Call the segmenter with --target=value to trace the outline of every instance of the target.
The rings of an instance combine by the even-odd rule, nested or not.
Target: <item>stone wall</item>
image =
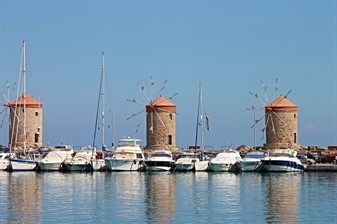
[[[155,113],[154,112],[147,113],[146,129],[147,141],[147,146],[143,149],[148,152],[156,150],[161,150],[163,149],[173,151],[177,151],[176,142],[176,113],[159,112]],[[153,133],[150,129],[153,123]],[[171,136],[171,142],[170,142],[169,136]]]
[[[266,143],[264,147],[267,149],[282,148],[287,148],[291,145],[295,150],[300,148],[298,141],[298,123],[297,112],[266,112],[266,116],[265,120],[266,124]],[[273,127],[275,128],[275,132],[273,131]]]
[[[38,108],[26,108],[26,148],[37,148],[42,146],[43,138],[43,123],[42,125],[43,119],[43,110]],[[18,108],[16,111],[15,108],[11,108],[10,116],[9,139],[9,145],[12,144],[12,146],[19,149],[23,148],[25,135],[24,134],[23,120],[24,120],[23,108]],[[35,140],[39,140],[36,143]]]

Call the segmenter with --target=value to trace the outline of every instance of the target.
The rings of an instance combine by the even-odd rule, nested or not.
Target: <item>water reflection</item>
[[[213,222],[220,222],[224,220],[227,222],[240,222],[241,207],[240,202],[241,192],[240,179],[240,175],[232,173],[226,172],[222,172],[218,173],[210,173],[209,183],[211,183],[209,189],[210,194],[211,192],[210,199],[211,202],[209,207],[211,214],[218,214],[217,216],[211,217]]]
[[[275,174],[263,174],[263,178],[265,195],[265,205],[266,213],[265,215],[267,223],[283,222],[290,223],[297,223],[299,218],[297,214],[298,214],[299,204],[299,193],[300,185],[302,174],[285,173]]]
[[[41,202],[42,194],[42,187],[41,180],[37,176],[36,172],[15,172],[8,174],[8,183],[7,187],[8,191],[7,197],[8,195],[9,203],[8,207],[9,213],[7,219],[7,223],[37,223],[41,222],[42,206],[42,200]]]
[[[176,181],[176,177],[174,174],[166,172],[150,172],[152,173],[147,173],[146,178],[146,199],[145,199],[147,207],[146,213],[148,222],[153,223],[165,223],[172,222],[175,216],[175,203]]]
[[[128,222],[133,222],[137,223],[141,216],[141,214],[144,214],[145,208],[144,203],[146,195],[144,194],[145,188],[145,178],[144,173],[132,172],[112,172],[106,173],[108,182],[106,182],[106,191],[110,193],[106,195],[106,204],[111,206],[106,209],[110,212],[111,220],[128,220]]]
[[[146,173],[128,172],[114,173],[110,172],[104,173],[40,173],[28,172],[16,173],[0,172],[0,223],[277,223],[337,223],[337,217],[331,206],[337,201],[337,173],[277,174],[245,173],[238,174],[226,173]]]

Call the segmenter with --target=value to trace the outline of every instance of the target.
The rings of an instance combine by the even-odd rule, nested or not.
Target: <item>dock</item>
[[[316,171],[325,172],[329,172],[331,171],[336,172],[337,170],[337,165],[335,164],[312,164],[310,165],[309,165],[305,167],[305,171],[309,172],[313,171],[318,172]]]

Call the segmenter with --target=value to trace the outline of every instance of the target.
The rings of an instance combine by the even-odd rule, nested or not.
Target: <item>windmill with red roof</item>
[[[151,92],[150,97],[146,94],[144,85],[140,85],[141,90],[146,98],[148,102],[145,106],[145,110],[138,113],[133,114],[128,120],[142,113],[142,112],[146,112],[146,134],[147,144],[144,150],[151,152],[155,150],[159,150],[163,149],[173,151],[177,150],[176,143],[176,106],[172,102],[168,101],[178,94],[174,94],[168,98],[163,97],[161,94],[165,87],[167,80],[164,83],[162,87],[159,91],[158,95],[154,100],[152,97],[154,82],[151,77]],[[131,102],[141,104],[135,99],[127,101]],[[138,131],[140,124],[137,125],[137,131]]]
[[[272,101],[268,103],[267,88],[261,81],[262,88],[265,96],[266,102],[260,99],[257,94],[249,93],[253,96],[263,104],[264,106],[265,115],[254,123],[253,128],[264,118],[265,122],[265,126],[262,130],[266,136],[266,142],[263,147],[267,149],[284,148],[292,148],[296,149],[300,148],[298,141],[298,107],[290,101],[287,97],[290,94],[291,90],[286,94],[280,96],[274,100],[275,93],[278,89],[276,85],[278,80],[276,79]]]

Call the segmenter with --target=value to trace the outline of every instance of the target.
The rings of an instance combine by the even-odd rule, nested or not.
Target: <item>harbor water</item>
[[[0,172],[0,223],[337,223],[337,173],[331,172],[283,173],[218,173],[204,172],[172,173],[120,172],[70,173],[52,172],[48,173],[22,172]]]

